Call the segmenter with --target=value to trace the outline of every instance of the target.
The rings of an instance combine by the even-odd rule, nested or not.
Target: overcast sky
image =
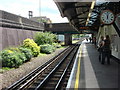
[[[33,11],[33,16],[38,16],[42,15],[40,16],[45,16],[51,19],[53,23],[55,23],[68,22],[67,18],[62,18],[58,9],[56,5],[53,1],[54,0],[0,0],[0,10],[2,10],[15,14],[25,17],[29,18],[28,17],[28,11]]]

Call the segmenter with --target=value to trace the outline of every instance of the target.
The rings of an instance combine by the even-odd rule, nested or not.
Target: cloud
[[[0,7],[0,9],[11,13],[25,17],[28,17],[28,11],[33,11],[33,16],[41,16],[39,15],[43,16],[42,15],[47,17],[51,19],[53,23],[66,22],[67,22],[67,19],[63,19],[60,15],[60,12],[59,12],[57,7],[53,0],[1,0]]]
[[[53,0],[45,0],[43,1],[41,0],[41,9],[42,7],[41,12],[42,10],[41,14],[42,16],[46,16],[51,19],[53,23],[59,23],[64,22],[68,22],[67,18],[62,18],[58,9],[56,5]]]
[[[54,10],[58,10],[56,5],[53,0],[41,0],[41,5],[40,3],[42,9],[43,8],[50,8]]]
[[[45,16],[49,18],[52,20],[52,23],[63,23],[68,22],[67,18],[62,18],[59,13],[52,13],[44,12],[43,11],[42,16],[43,16],[47,15]]]
[[[25,0],[19,0],[21,1],[13,0],[9,0],[11,1],[15,1],[13,2],[9,2],[9,3],[6,1],[0,5],[1,10],[2,10],[15,14],[20,15],[24,17],[28,17],[28,11],[33,11],[34,13],[34,15],[39,15],[39,10],[38,12],[39,6],[40,5],[36,5],[37,3],[38,2],[33,2],[35,3]]]

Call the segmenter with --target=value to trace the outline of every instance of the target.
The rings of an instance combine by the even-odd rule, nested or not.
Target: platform
[[[67,89],[70,88],[81,88],[85,89],[90,88],[95,88],[99,89],[100,88],[104,88],[113,89],[113,88],[118,90],[118,85],[120,84],[119,80],[120,80],[118,77],[119,73],[118,72],[119,65],[115,60],[111,59],[111,63],[109,66],[106,62],[103,66],[99,61],[98,58],[99,53],[95,47],[94,46],[94,45],[84,40],[82,43],[78,52],[78,58],[76,58],[72,72],[70,76],[69,83],[68,81]]]

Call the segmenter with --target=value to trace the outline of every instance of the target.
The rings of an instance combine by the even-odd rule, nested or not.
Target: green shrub
[[[27,59],[24,53],[17,52],[16,56],[17,54],[19,58],[24,62],[28,61],[27,60]]]
[[[18,49],[23,53],[24,53],[28,61],[29,60],[32,58],[32,51],[30,49],[21,47]]]
[[[61,46],[61,45],[57,43],[53,43],[52,45],[56,48],[60,48]]]
[[[55,47],[51,45],[47,44],[43,45],[40,45],[41,49],[42,54],[43,53],[50,54],[55,50]]]
[[[14,53],[18,53],[17,54],[20,58],[21,59],[22,59],[24,63],[27,59],[24,53],[23,53],[18,49],[20,48],[12,47],[12,48],[8,48],[8,50],[10,50],[14,52]]]
[[[38,32],[40,33],[36,33],[36,35],[34,37],[35,42],[39,45],[50,44],[54,43],[54,41],[55,43],[57,39],[56,35],[49,32],[43,32],[45,33],[42,32]]]
[[[2,60],[1,51],[0,54],[0,67],[2,64]]]
[[[20,52],[19,48],[14,47],[11,47],[7,49],[10,50],[14,52],[14,51],[19,52]]]
[[[29,39],[25,39],[23,42],[23,47],[30,49],[31,49],[32,53],[33,56],[36,57],[38,56],[40,52],[40,48],[33,40],[28,38]]]
[[[26,59],[25,55],[19,52],[14,51],[16,52],[9,50],[3,50],[1,54],[2,60],[2,66],[5,67],[11,67],[9,68],[15,67],[19,67]]]

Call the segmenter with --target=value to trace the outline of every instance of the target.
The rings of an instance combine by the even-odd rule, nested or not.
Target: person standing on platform
[[[99,62],[101,62],[103,49],[104,38],[105,37],[101,36],[101,39],[98,44],[99,49],[98,47],[99,55]]]
[[[87,43],[88,42],[88,38],[86,38]]]
[[[101,65],[102,64],[106,63],[105,62],[105,58],[107,57],[107,63],[110,64],[110,61],[111,49],[110,47],[111,43],[109,36],[110,35],[106,35],[106,39],[104,41],[103,46],[102,59]]]
[[[90,39],[90,44],[92,42],[92,38],[90,36],[89,41]]]
[[[93,38],[93,43],[95,46],[96,48],[96,37]]]

